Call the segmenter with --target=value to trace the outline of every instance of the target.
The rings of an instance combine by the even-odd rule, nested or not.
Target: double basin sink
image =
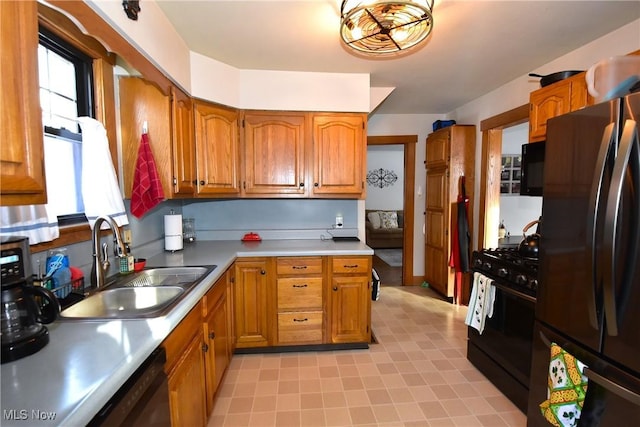
[[[165,267],[148,269],[126,275],[118,276],[114,280],[106,281],[105,286],[86,298],[62,311],[59,316],[61,320],[83,319],[87,320],[96,319],[131,319],[157,317],[165,315],[213,270],[216,266],[204,267]]]

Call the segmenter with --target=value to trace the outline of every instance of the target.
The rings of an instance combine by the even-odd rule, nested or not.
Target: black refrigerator
[[[581,416],[576,426],[640,426],[640,252],[640,142],[638,138],[640,118],[640,92],[551,119],[547,122],[547,137],[545,152],[542,221],[540,228],[539,277],[527,422],[529,427],[550,425],[542,416],[539,406],[546,398],[550,356],[549,343],[556,343],[587,366],[588,387]]]

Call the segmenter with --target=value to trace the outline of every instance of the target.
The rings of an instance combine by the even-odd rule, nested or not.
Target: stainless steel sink
[[[128,319],[157,317],[167,314],[196,284],[217,266],[207,267],[173,267],[153,268],[127,275],[116,277],[112,280],[107,280],[104,288],[64,310],[60,314],[60,320],[82,319],[87,320],[112,319]]]

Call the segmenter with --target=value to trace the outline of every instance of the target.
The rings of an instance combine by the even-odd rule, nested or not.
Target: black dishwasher
[[[164,371],[166,356],[164,348],[160,347],[154,351],[100,411],[88,425],[93,426],[169,426],[171,422],[170,415],[167,377]]]

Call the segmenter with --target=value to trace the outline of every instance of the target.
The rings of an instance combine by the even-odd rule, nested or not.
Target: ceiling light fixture
[[[340,32],[342,39],[346,45],[361,53],[379,56],[394,54],[410,49],[426,39],[433,27],[433,18],[432,13],[434,0],[393,1],[369,0],[343,0],[341,6],[341,25]]]

